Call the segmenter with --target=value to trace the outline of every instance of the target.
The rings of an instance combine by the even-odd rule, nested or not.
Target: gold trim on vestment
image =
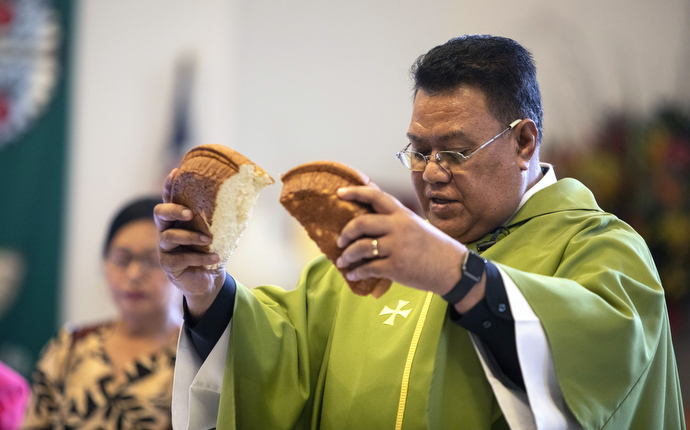
[[[403,418],[405,409],[407,395],[412,363],[413,361],[417,346],[430,304],[433,294],[432,292],[428,292],[419,318],[415,329],[408,353],[403,375],[400,397],[395,429],[400,430],[402,429]]]

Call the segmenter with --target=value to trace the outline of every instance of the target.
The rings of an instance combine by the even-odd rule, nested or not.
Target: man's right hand
[[[170,202],[170,191],[173,179],[177,172],[175,168],[166,179],[163,194],[164,203],[156,206],[154,210],[154,219],[159,230],[159,243],[158,252],[161,266],[173,284],[177,286],[185,295],[189,311],[195,319],[200,318],[212,304],[225,280],[225,270],[224,266],[214,270],[209,270],[204,266],[216,264],[220,259],[217,254],[196,252],[185,249],[184,245],[197,245],[204,246],[210,244],[210,238],[198,232],[174,227],[177,221],[190,221],[193,216],[192,211],[184,206],[176,204]]]

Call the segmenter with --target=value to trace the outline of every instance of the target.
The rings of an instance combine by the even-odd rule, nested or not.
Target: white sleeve
[[[566,405],[555,374],[552,357],[543,328],[539,320],[514,282],[497,266],[503,281],[515,323],[516,344],[519,363],[527,393],[507,387],[496,376],[498,372],[494,363],[488,356],[479,338],[472,334],[472,340],[492,389],[511,429],[577,429],[581,427]]]
[[[216,427],[217,418],[228,344],[232,322],[230,322],[207,358],[202,362],[183,326],[179,336],[174,374],[172,404],[172,422],[174,430],[202,430]]]

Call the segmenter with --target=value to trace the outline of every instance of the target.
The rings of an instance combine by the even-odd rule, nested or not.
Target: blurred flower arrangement
[[[612,213],[628,223],[643,236],[650,248],[660,274],[673,320],[677,311],[686,304],[690,304],[690,111],[674,106],[664,106],[647,117],[642,118],[627,114],[610,115],[586,145],[558,145],[544,159],[554,164],[558,177],[572,177],[578,179],[591,189],[602,209]]]

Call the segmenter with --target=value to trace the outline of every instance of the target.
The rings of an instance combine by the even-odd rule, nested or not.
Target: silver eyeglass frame
[[[473,151],[467,156],[458,151],[439,151],[432,155],[425,155],[415,151],[406,151],[412,143],[410,143],[402,150],[396,153],[396,158],[407,168],[412,171],[423,172],[432,158],[444,171],[452,172],[452,170],[448,169],[441,164],[441,158],[440,154],[445,153],[451,154],[459,160],[463,160],[457,167],[463,166],[469,159],[480,150],[488,145],[519,124],[523,119],[517,119],[511,123],[508,127]],[[406,154],[417,154],[423,158],[424,158],[425,162],[424,168],[420,170],[413,170],[411,164],[410,165],[405,161],[411,157],[406,157]]]

